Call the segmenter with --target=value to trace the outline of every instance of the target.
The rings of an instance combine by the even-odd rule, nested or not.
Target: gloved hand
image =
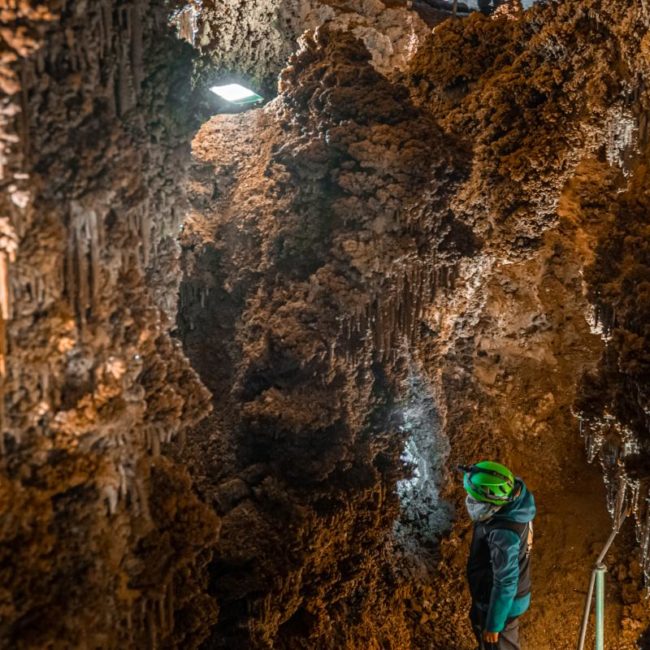
[[[499,634],[498,632],[494,632],[484,631],[482,637],[483,637],[483,641],[487,643],[494,644],[498,643],[499,639]]]

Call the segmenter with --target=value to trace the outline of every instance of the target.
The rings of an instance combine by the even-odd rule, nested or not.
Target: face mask
[[[497,505],[479,501],[467,494],[465,505],[468,513],[471,520],[477,522],[485,521],[494,515],[501,507]]]

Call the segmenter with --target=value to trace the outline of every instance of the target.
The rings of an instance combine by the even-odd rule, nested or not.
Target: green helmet
[[[460,466],[459,469],[464,472],[464,487],[468,494],[478,501],[499,505],[504,505],[512,500],[512,494],[515,483],[515,478],[511,471],[501,464],[491,461],[482,461],[470,466]]]

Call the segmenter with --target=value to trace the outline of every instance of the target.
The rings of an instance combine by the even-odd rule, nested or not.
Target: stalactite
[[[148,205],[144,204],[142,207],[140,215],[140,225],[139,229],[142,242],[142,262],[144,268],[148,268],[150,264],[152,240],[151,237],[152,226],[151,215]]]
[[[128,41],[120,38],[119,59],[119,64],[117,70],[117,81],[116,85],[117,99],[118,115],[125,116],[133,106],[131,81],[130,74],[129,45]]]
[[[40,373],[40,379],[39,383],[41,399],[47,403],[49,402],[51,368],[49,364],[45,364],[43,368]]]
[[[79,59],[78,44],[73,31],[71,29],[67,29],[64,33],[66,48],[68,52],[68,64],[73,72],[78,72],[81,67]]]
[[[20,140],[22,147],[22,156],[25,161],[29,160],[29,156],[31,148],[31,137],[29,127],[31,115],[30,105],[28,99],[27,93],[28,83],[28,70],[29,62],[25,59],[21,65],[20,72],[21,87],[20,96],[20,111],[19,115],[20,123]]]
[[[5,321],[9,319],[9,279],[8,258],[4,251],[0,253],[0,312],[3,320]]]
[[[112,516],[116,513],[119,500],[119,495],[117,489],[112,485],[105,485],[103,488],[104,495],[107,503],[108,514]]]
[[[145,607],[146,615],[146,624],[149,631],[149,646],[150,650],[157,650],[158,646],[158,633],[155,614],[151,605],[151,601],[148,601]]]
[[[156,600],[157,611],[158,617],[157,615],[158,620],[157,624],[160,631],[162,637],[166,636],[169,631],[166,619],[165,604],[165,590],[163,590],[163,596]]]
[[[141,476],[133,476],[131,480],[130,485],[135,487],[135,497],[136,513],[140,516],[147,525],[151,526],[153,522],[151,516],[148,499],[148,494]]]
[[[169,580],[166,590],[166,602],[168,611],[167,612],[168,621],[170,622],[170,630],[174,629],[174,607],[175,603],[174,594],[174,576],[172,575]]]
[[[95,303],[100,294],[101,280],[101,252],[103,240],[103,225],[95,210],[86,210],[78,204],[73,204],[71,211],[67,252],[66,259],[66,292],[77,316],[79,326],[82,330],[95,309]]]
[[[650,590],[650,490],[648,490],[645,500],[645,518],[641,523],[637,519],[637,532],[640,549],[641,564],[646,582],[646,587]]]
[[[131,59],[132,71],[136,97],[139,95],[144,76],[143,63],[143,40],[142,9],[141,4],[137,3],[129,9],[129,23],[131,27],[130,35],[131,37]]]
[[[120,500],[126,501],[129,493],[129,483],[124,465],[122,463],[118,463],[117,468],[119,480],[118,487],[118,495]]]
[[[102,234],[102,220],[98,219],[96,211],[92,210],[87,213],[86,234],[89,250],[90,266],[89,271],[91,280],[90,283],[90,307],[91,311],[96,311],[96,303],[100,294],[100,281],[101,277],[100,272],[101,250],[103,241]]]
[[[112,42],[114,37],[113,14],[112,8],[110,0],[103,0],[100,7],[104,37],[105,48],[104,53],[104,57],[109,56],[112,50]]]
[[[0,223],[0,383],[3,387],[0,391],[0,440],[4,435],[4,388],[7,371],[6,363],[7,355],[7,323],[12,316],[10,269],[10,264],[15,262],[18,248],[18,243],[16,233],[12,225],[7,218],[1,218]]]
[[[69,245],[70,255],[69,269],[71,270],[69,278],[69,283],[70,299],[77,318],[78,325],[83,331],[85,323],[85,312],[83,309],[85,302],[84,298],[86,294],[85,290],[87,276],[84,262],[85,258],[82,253],[80,245],[78,241],[78,234],[77,229],[73,227],[70,232],[70,241]]]

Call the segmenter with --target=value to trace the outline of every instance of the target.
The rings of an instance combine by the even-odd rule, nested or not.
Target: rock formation
[[[2,367],[3,383],[0,562],[2,620],[0,646],[9,648],[76,647],[153,647],[157,642],[182,647],[197,646],[216,604],[204,594],[205,565],[217,533],[217,518],[193,493],[186,469],[161,456],[161,447],[208,413],[208,395],[168,330],[175,313],[179,273],[176,235],[186,209],[180,181],[187,162],[193,125],[188,118],[191,50],[171,36],[164,4],[137,0],[100,2],[6,3],[0,10],[2,25],[2,162],[0,166],[2,237]]]
[[[450,151],[456,152],[453,173],[427,180],[445,199],[444,207],[430,203],[417,184],[399,199],[400,208],[410,200],[421,201],[420,218],[411,226],[423,243],[416,249],[437,252],[422,263],[438,277],[452,277],[447,290],[407,296],[414,278],[397,285],[397,293],[415,306],[415,314],[386,318],[355,300],[341,305],[343,328],[351,317],[353,340],[385,365],[384,351],[405,344],[434,389],[446,436],[452,439],[451,458],[464,460],[491,452],[520,468],[543,501],[556,502],[557,513],[545,518],[548,529],[577,543],[561,560],[572,569],[563,582],[542,585],[541,597],[564,602],[574,630],[578,625],[582,598],[565,595],[585,580],[590,547],[606,537],[610,524],[604,511],[566,527],[566,515],[604,497],[597,471],[586,469],[573,403],[581,373],[595,366],[603,350],[602,340],[593,330],[583,277],[604,221],[580,207],[585,194],[603,193],[624,179],[633,146],[616,120],[626,99],[611,81],[610,63],[622,38],[625,60],[630,62],[634,40],[625,38],[634,23],[640,33],[644,15],[621,6],[610,9],[570,5],[537,8],[522,20],[476,17],[440,26],[409,67],[406,82],[419,109],[417,123],[433,118],[442,128]],[[224,287],[240,301],[241,316],[218,331],[239,342],[233,357],[260,356],[262,380],[243,398],[248,406],[237,418],[250,441],[249,408],[253,409],[255,426],[270,431],[298,430],[311,420],[294,420],[292,426],[276,424],[303,404],[337,404],[330,391],[326,400],[307,397],[312,383],[322,393],[319,369],[313,379],[297,372],[304,362],[288,365],[301,388],[291,402],[286,399],[288,377],[272,379],[283,365],[267,350],[306,349],[310,358],[320,350],[313,338],[288,334],[298,327],[288,320],[289,305],[304,315],[322,284],[323,244],[331,234],[329,229],[310,236],[309,218],[341,192],[330,172],[325,200],[312,158],[326,160],[339,150],[338,129],[330,130],[327,119],[338,98],[347,138],[356,139],[366,105],[335,91],[344,84],[334,74],[316,74],[322,86],[332,89],[326,100],[308,84],[313,60],[302,51],[283,76],[281,103],[291,107],[291,119],[278,114],[275,105],[256,117],[215,119],[197,138],[197,158],[213,165],[213,175],[200,167],[196,190],[197,221],[188,223],[186,246],[193,307],[192,323],[197,333],[184,336],[195,365],[204,348],[208,323],[219,309],[201,307],[210,286]],[[419,601],[420,625],[407,631],[414,647],[450,647],[462,633],[461,575],[455,568],[457,534],[442,549],[449,562],[438,587],[442,592],[451,582],[457,592],[441,601],[435,590],[414,580],[403,582],[404,597]],[[400,255],[383,264],[374,261],[391,243],[390,229],[382,228],[380,241],[360,235],[344,244],[366,296],[392,297],[384,283]],[[297,158],[293,180],[266,161],[263,174],[250,164],[262,143],[277,142],[265,155],[275,162],[275,148],[290,156],[292,127],[300,125],[305,159]],[[281,271],[273,270],[273,282],[283,285],[282,298],[265,289],[251,302],[242,288],[263,280],[261,275],[236,282],[270,254],[286,259]],[[255,243],[261,252],[242,254],[237,244],[258,214],[271,214],[281,236],[258,226]],[[314,194],[299,203],[301,227],[293,230],[282,203],[290,187]],[[281,435],[265,453],[265,461],[277,452],[292,460],[278,472],[283,478],[296,471],[294,453],[286,451]],[[326,309],[320,305],[311,336],[332,341],[336,330],[316,335],[327,322]],[[291,288],[283,273],[306,273],[316,288]],[[434,163],[439,153],[432,149],[414,154],[414,161]],[[628,615],[643,621],[638,598],[628,598]],[[300,115],[305,103],[319,116],[317,129]],[[640,583],[640,573],[633,566],[627,573],[627,593]],[[528,638],[538,641],[546,622],[534,619]],[[393,390],[394,400],[402,399],[399,388],[409,361],[405,358]],[[339,277],[327,296],[344,296],[347,290]],[[302,627],[300,635],[311,635],[321,620],[317,616]],[[287,615],[286,606],[274,596],[280,615],[271,606],[265,616]],[[386,130],[385,142],[402,142],[399,130]],[[268,125],[271,118],[288,125],[273,134]],[[398,245],[410,268],[409,245],[401,239]],[[355,200],[355,224],[372,211],[366,205],[358,213]],[[241,370],[225,381],[242,389]],[[283,192],[261,189],[282,179]],[[231,154],[235,141],[242,143],[237,163]],[[391,164],[393,157],[384,151],[373,157]],[[364,366],[359,356],[349,357],[357,371]],[[240,226],[224,229],[224,214]],[[282,331],[263,344],[268,328]],[[264,196],[274,204],[265,210],[258,207]],[[354,88],[363,87],[365,76],[358,72]],[[233,413],[233,401],[215,410]],[[253,321],[254,343],[245,343]],[[397,564],[409,566],[413,558],[398,558]],[[452,265],[441,250],[452,248]],[[318,454],[324,463],[329,455],[319,446]],[[219,269],[210,272],[206,254]],[[214,424],[216,432],[232,427]],[[198,246],[202,262],[194,262]],[[261,187],[255,177],[268,178]],[[197,434],[205,441],[206,427]],[[578,38],[576,53],[569,47]]]
[[[399,341],[419,338],[421,312],[436,290],[442,260],[451,260],[472,243],[453,237],[431,248],[436,233],[450,234],[455,225],[445,206],[449,191],[463,172],[463,164],[431,118],[411,107],[406,89],[386,81],[371,66],[364,46],[347,34],[323,28],[308,38],[281,77],[281,96],[261,112],[213,118],[197,135],[193,151],[198,165],[192,180],[193,208],[182,238],[186,264],[181,296],[180,331],[190,358],[215,397],[215,416],[191,435],[187,466],[201,469],[196,485],[224,518],[212,572],[223,615],[212,647],[248,647],[248,631],[240,629],[244,611],[253,647],[301,647],[371,647],[380,640],[408,647],[401,602],[389,591],[395,564],[389,538],[398,507],[394,485],[404,472],[400,460],[402,438],[388,415],[404,373],[405,353]],[[341,629],[340,616],[354,617]],[[225,431],[229,453],[222,452]],[[215,482],[215,466],[224,479]]]
[[[608,632],[620,650],[632,649],[650,621],[640,592],[650,564],[648,510],[648,139],[649,16],[644,2],[576,0],[445,21],[443,3],[361,0],[281,2],[123,0],[12,2],[0,6],[0,370],[2,381],[0,576],[0,648],[470,648],[462,570],[468,536],[454,464],[495,454],[524,477],[540,501],[535,601],[523,635],[533,649],[573,647],[590,563],[610,530],[620,485],[626,486],[622,507],[634,512],[636,537],[626,528],[614,553]],[[262,109],[210,118],[198,131],[207,82],[239,79],[275,98]],[[547,636],[560,615],[564,627]]]
[[[542,503],[553,503],[554,512],[543,515],[539,524],[548,530],[550,539],[565,540],[558,560],[567,570],[564,587],[549,579],[538,587],[537,598],[559,603],[568,628],[577,630],[580,599],[567,597],[575,574],[582,572],[578,559],[587,556],[585,540],[601,546],[610,524],[586,504],[589,494],[600,494],[594,476],[579,461],[579,427],[573,413],[595,414],[612,389],[618,393],[622,377],[601,381],[600,392],[587,394],[580,375],[592,372],[602,354],[600,377],[612,355],[595,326],[587,299],[599,304],[597,283],[602,281],[602,242],[610,241],[625,195],[639,197],[637,175],[644,173],[646,99],[642,81],[648,69],[640,62],[648,18],[643,9],[623,3],[565,3],[533,8],[521,20],[488,22],[477,16],[436,29],[432,50],[422,47],[410,71],[417,102],[434,109],[445,131],[469,139],[473,150],[473,175],[451,207],[469,215],[485,243],[482,262],[476,255],[460,268],[459,279],[471,291],[454,291],[447,306],[440,307],[446,321],[442,360],[438,357],[429,364],[442,377],[440,406],[452,444],[452,457],[484,455],[488,448],[524,473]],[[638,595],[645,550],[620,572],[628,617],[623,631],[610,632],[624,648],[632,647],[645,616]],[[646,537],[643,484],[628,484],[629,506],[637,505],[637,534],[642,546]],[[531,647],[550,648],[563,640],[548,640],[533,608],[527,633]],[[613,506],[620,480],[608,469],[609,505]],[[453,561],[458,541],[454,534],[442,552]],[[627,452],[634,456],[634,440],[644,439],[644,427],[637,425]],[[458,602],[447,604],[451,621]],[[590,518],[570,519],[587,511]],[[575,560],[569,547],[579,549]]]
[[[387,76],[404,69],[430,31],[423,17],[439,22],[445,12],[427,7],[422,19],[419,13],[408,9],[406,0],[384,2],[380,0],[299,0],[292,2],[281,0],[264,0],[253,2],[246,0],[193,0],[180,9],[175,18],[182,36],[202,51],[212,63],[203,72],[209,80],[224,78],[242,78],[270,97],[276,93],[278,75],[297,46],[298,39],[302,33],[326,23],[341,31],[349,31],[363,40],[372,55],[373,66]]]

